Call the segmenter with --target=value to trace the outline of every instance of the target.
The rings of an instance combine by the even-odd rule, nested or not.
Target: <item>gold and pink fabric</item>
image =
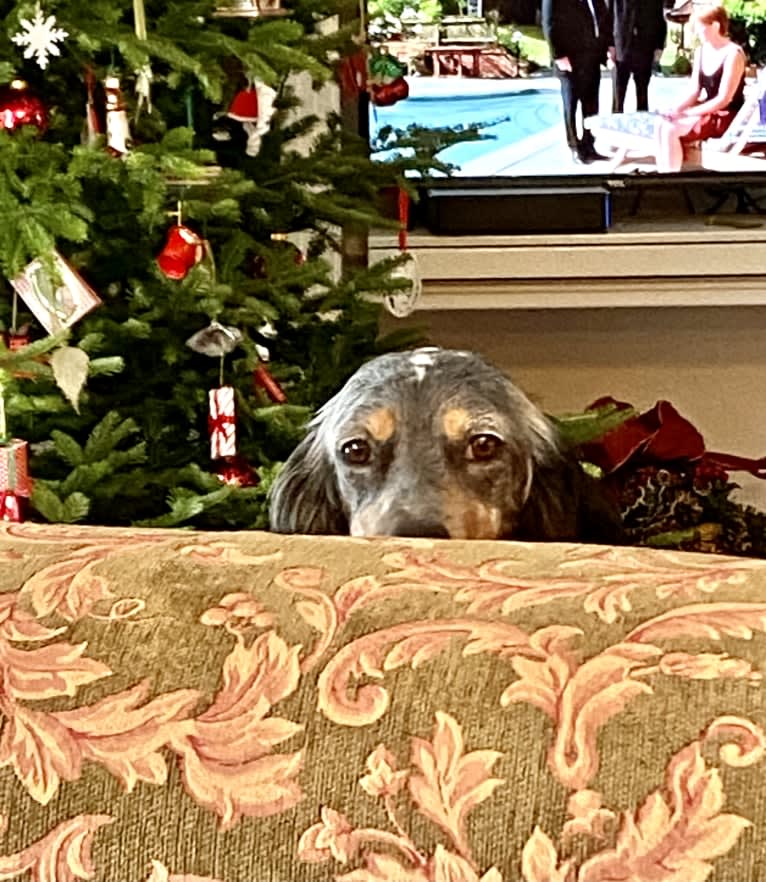
[[[124,530],[7,523],[0,526],[0,879],[116,882],[275,882],[337,879],[346,882],[604,882],[617,879],[682,882],[766,880],[766,561],[645,549],[500,542],[374,540],[160,530]]]

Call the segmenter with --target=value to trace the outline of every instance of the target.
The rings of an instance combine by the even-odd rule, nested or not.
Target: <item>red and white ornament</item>
[[[232,386],[224,386],[209,390],[209,409],[208,428],[210,439],[210,453],[213,460],[236,456],[236,417],[234,391]]]
[[[124,101],[119,78],[115,76],[108,76],[104,82],[104,88],[106,99],[106,129],[107,147],[114,154],[120,156],[128,152],[132,142],[126,108]]]
[[[24,520],[26,504],[32,490],[32,485],[28,470],[28,442],[18,439],[12,439],[6,444],[0,444],[0,521],[8,521],[19,522]]]
[[[237,92],[225,114],[232,119],[242,123],[247,139],[245,153],[249,156],[256,156],[260,149],[262,136],[269,130],[270,124],[275,111],[274,104],[277,95],[276,91],[264,83],[260,82],[250,82],[246,88]]]

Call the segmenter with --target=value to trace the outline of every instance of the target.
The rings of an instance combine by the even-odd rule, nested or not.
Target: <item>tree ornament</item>
[[[214,320],[210,325],[202,329],[187,339],[186,345],[194,351],[212,357],[218,357],[222,358],[233,351],[243,338],[242,334],[236,327],[223,325]]]
[[[97,107],[95,96],[96,81],[92,68],[88,67],[85,72],[84,77],[86,89],[86,100],[85,123],[81,138],[83,143],[91,147],[95,146],[103,132],[102,120]]]
[[[234,390],[232,386],[223,386],[209,390],[209,406],[208,429],[210,437],[210,455],[213,460],[236,455],[236,420]]]
[[[153,71],[148,61],[136,70],[136,82],[135,89],[138,99],[136,105],[136,119],[138,117],[145,104],[149,114],[152,110],[151,95],[151,84],[153,77]],[[147,35],[146,17],[144,4],[144,0],[133,0],[134,26],[137,38],[142,41],[146,41]]]
[[[262,390],[273,403],[282,404],[287,402],[287,396],[269,371],[268,366],[270,359],[270,353],[268,347],[256,343],[256,349],[259,359],[258,365],[253,372],[253,387],[255,391]],[[266,338],[273,338],[277,337],[277,332],[267,323],[269,331],[264,333],[264,325],[258,330]]]
[[[282,8],[280,0],[229,0],[216,8],[213,14],[215,17],[230,18],[252,18],[288,15],[289,11]]]
[[[53,251],[46,260],[38,258],[28,264],[19,276],[11,281],[12,286],[47,332],[53,334],[71,326],[102,302],[95,292],[58,252]]]
[[[12,329],[4,333],[3,337],[4,343],[8,350],[12,352],[21,350],[31,342],[31,336],[29,332],[30,327],[29,324],[25,324],[17,329]]]
[[[0,118],[4,129],[11,131],[27,125],[34,125],[41,133],[46,131],[48,124],[48,111],[42,99],[29,89],[28,84],[23,80],[17,79],[0,88]]]
[[[240,122],[255,122],[258,118],[258,94],[257,90],[254,86],[251,85],[237,92],[232,101],[226,114],[233,119]]]
[[[215,460],[234,456],[236,452],[236,430],[234,388],[223,384],[223,363],[225,355],[229,354],[243,339],[242,334],[237,328],[223,325],[214,320],[210,325],[197,332],[186,341],[186,345],[196,352],[212,357],[220,357],[220,387],[209,390],[209,405],[208,428],[211,446],[211,458]]]
[[[372,83],[370,87],[371,101],[377,106],[384,107],[393,105],[399,101],[407,98],[409,94],[409,87],[405,78],[402,76],[394,80],[384,83]]]
[[[408,237],[410,198],[408,193],[400,187],[398,195],[399,225],[398,243],[400,252],[408,256],[408,261],[395,268],[392,273],[392,279],[404,279],[409,283],[408,287],[392,292],[385,293],[383,300],[384,305],[389,312],[397,318],[403,318],[409,316],[417,307],[422,295],[422,280],[417,261],[414,255],[408,252]]]
[[[11,439],[6,443],[0,443],[0,521],[22,522],[25,518],[27,501],[31,493],[32,486],[28,470],[28,442],[20,439]]]
[[[158,266],[168,278],[176,280],[183,280],[191,269],[202,261],[205,253],[205,244],[203,239],[195,232],[182,224],[177,224],[168,231],[166,242],[157,259]]]
[[[268,131],[275,111],[274,103],[278,93],[265,83],[251,82],[247,87],[236,93],[225,114],[229,118],[241,123],[246,135],[246,156],[256,156],[260,150],[262,136]],[[231,135],[224,126],[220,125],[215,130],[213,136],[215,140],[222,141],[231,140]]]
[[[261,360],[253,373],[253,385],[255,390],[259,389],[263,390],[271,401],[278,404],[282,404],[287,402],[287,397],[283,390],[268,369],[268,365],[265,360]]]
[[[108,76],[104,82],[104,87],[106,99],[106,129],[107,147],[114,154],[120,156],[127,153],[132,142],[126,109],[118,76]]]
[[[385,293],[383,300],[386,308],[394,317],[403,318],[412,314],[419,304],[422,294],[422,282],[416,258],[413,254],[408,254],[408,261],[394,269],[391,274],[391,279],[401,279],[408,282],[408,286],[400,290]]]
[[[409,94],[409,86],[405,78],[406,67],[393,56],[386,52],[378,50],[370,54],[368,61],[368,81],[367,85],[372,103],[378,106],[390,106],[401,100],[406,99]]]
[[[244,456],[237,454],[237,455],[225,457],[221,463],[215,470],[218,477],[223,483],[233,486],[242,487],[251,487],[256,486],[261,482],[256,470],[250,464]]]
[[[20,19],[22,30],[13,36],[12,40],[16,45],[25,46],[24,58],[28,59],[34,56],[40,68],[44,70],[48,66],[49,56],[60,56],[60,49],[56,44],[66,38],[68,34],[65,30],[56,27],[56,18],[52,15],[44,17],[39,2],[36,6],[33,19]]]

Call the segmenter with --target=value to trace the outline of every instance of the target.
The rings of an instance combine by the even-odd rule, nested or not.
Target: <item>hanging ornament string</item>
[[[135,31],[137,37],[141,40],[147,40],[147,35],[145,8],[143,0],[133,0],[134,19]]]
[[[138,99],[136,109],[136,120],[139,115],[143,106],[146,105],[148,114],[152,112],[151,93],[151,82],[153,78],[153,73],[150,65],[147,61],[136,72],[136,83],[135,88]],[[133,0],[134,26],[137,38],[141,41],[147,41],[147,30],[144,0]]]
[[[405,280],[409,283],[405,288],[395,291],[388,292],[383,299],[385,307],[396,317],[403,318],[411,314],[417,307],[421,299],[423,286],[418,264],[415,255],[408,251],[408,236],[410,201],[410,196],[401,186],[398,191],[398,206],[399,220],[398,243],[400,253],[407,256],[407,261],[393,270],[392,277]]]

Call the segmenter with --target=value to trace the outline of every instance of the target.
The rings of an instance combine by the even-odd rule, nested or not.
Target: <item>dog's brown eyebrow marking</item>
[[[442,422],[445,434],[450,441],[457,441],[463,438],[470,421],[470,414],[464,408],[454,407],[446,410],[442,417]]]
[[[371,437],[378,442],[384,442],[390,439],[394,434],[396,427],[396,414],[389,408],[384,407],[376,410],[369,414],[365,421],[365,426]]]

